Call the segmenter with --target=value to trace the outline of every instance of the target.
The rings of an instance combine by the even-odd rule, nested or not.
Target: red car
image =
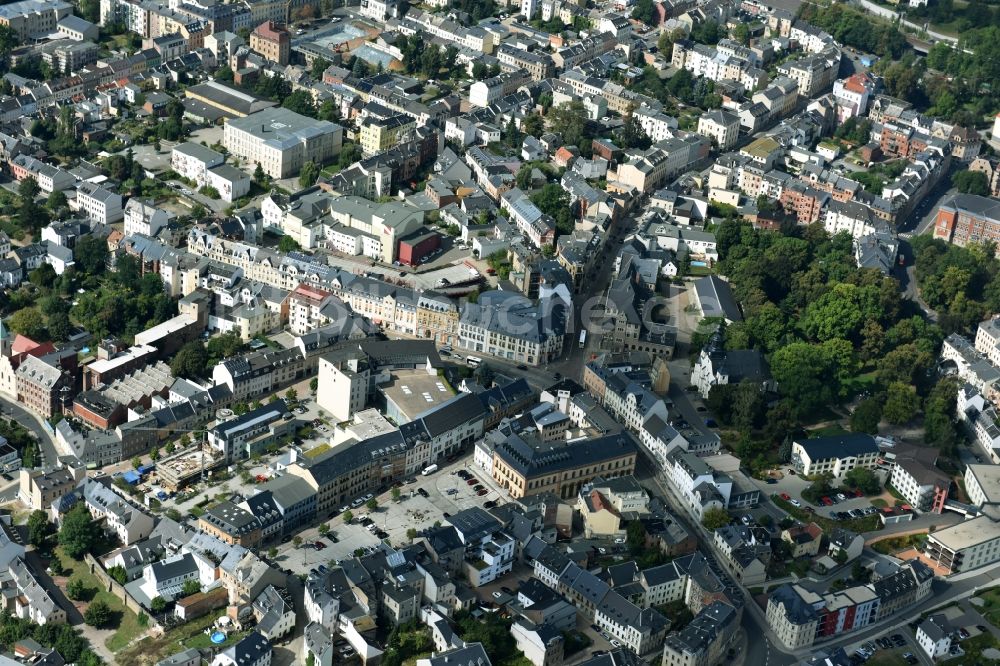
[[[830,506],[833,504],[832,500],[828,497],[823,497],[822,496],[821,501],[825,506]]]
[[[471,478],[467,480],[467,485],[471,485],[469,486],[475,485],[478,483],[476,479],[475,478]]]
[[[858,498],[863,497],[863,492],[860,490],[855,490],[853,494],[854,497]]]
[[[483,488],[476,492],[477,496],[483,496],[489,493],[488,489]]]
[[[790,501],[791,499],[790,495],[786,493],[781,493],[780,495],[781,499],[785,500],[786,501]]]

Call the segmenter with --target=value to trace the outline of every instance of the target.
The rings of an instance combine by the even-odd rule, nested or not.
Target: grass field
[[[214,612],[168,631],[159,638],[147,637],[119,653],[118,658],[119,663],[141,666],[154,664],[166,657],[189,648],[205,648],[214,646],[205,632],[223,612]],[[221,646],[225,647],[233,644],[247,635],[248,631],[230,634]]]
[[[71,559],[65,554],[61,546],[56,548],[54,553],[60,560],[63,565],[68,577],[67,584],[73,580],[81,580],[92,595],[87,601],[91,603],[98,600],[102,600],[112,609],[112,618],[107,628],[116,632],[106,640],[106,647],[115,653],[126,646],[130,642],[146,630],[139,623],[137,615],[131,611],[126,609],[122,601],[113,594],[103,589],[102,584],[95,575],[91,573],[84,562]]]

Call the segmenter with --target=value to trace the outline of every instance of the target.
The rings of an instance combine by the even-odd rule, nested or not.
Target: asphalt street
[[[33,433],[38,441],[41,458],[38,466],[54,463],[59,457],[52,434],[34,414],[23,408],[19,404],[4,397],[0,397],[0,416],[5,419],[13,419]]]

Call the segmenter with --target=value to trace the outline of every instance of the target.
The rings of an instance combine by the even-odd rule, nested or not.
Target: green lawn
[[[989,622],[995,626],[1000,626],[1000,589],[996,588],[991,588],[980,593],[978,596],[984,600],[985,604],[981,611],[983,615]]]
[[[870,666],[907,666],[908,662],[902,657],[903,650],[891,650],[893,651],[878,650],[866,663]]]
[[[889,505],[886,501],[880,498],[875,498],[871,500],[871,504],[877,508],[885,508]]]
[[[131,611],[126,609],[122,601],[113,594],[105,590],[97,577],[91,573],[84,562],[69,558],[60,546],[55,549],[55,555],[62,562],[67,573],[72,572],[67,583],[71,580],[82,580],[87,588],[92,591],[93,597],[89,600],[90,604],[98,600],[102,600],[112,609],[112,620],[109,628],[116,631],[106,642],[106,647],[111,651],[116,652],[126,647],[128,643],[144,632],[144,628],[140,626],[137,615]]]
[[[218,617],[225,613],[220,611],[198,618],[173,629],[157,639],[147,637],[131,646],[117,655],[119,663],[132,665],[153,664],[163,658],[192,647],[200,648],[212,646],[209,636],[204,633],[205,629],[211,626]],[[231,634],[224,645],[230,645],[247,633]]]
[[[809,436],[810,438],[819,437],[824,437],[840,435],[849,433],[850,432],[838,424],[832,424],[819,429],[810,431]]]

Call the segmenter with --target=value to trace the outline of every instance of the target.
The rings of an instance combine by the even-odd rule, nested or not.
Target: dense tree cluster
[[[97,523],[93,521],[84,503],[77,503],[65,515],[58,534],[59,543],[69,557],[76,560],[80,559],[92,549],[98,542],[100,538],[100,528]]]
[[[15,643],[31,637],[43,646],[55,648],[67,663],[75,663],[79,666],[98,666],[104,662],[89,648],[88,642],[71,625],[50,623],[42,625],[38,625],[27,619],[22,619],[11,615],[9,611],[5,610],[0,615],[0,646],[6,652],[12,652]]]
[[[904,37],[895,26],[875,21],[868,15],[847,5],[838,3],[826,5],[803,3],[799,11],[799,17],[831,34],[838,42],[871,53],[884,57],[899,58],[908,47]]]
[[[955,173],[952,177],[952,184],[959,192],[984,196],[988,196],[990,192],[989,181],[985,173],[976,171],[965,170]]]
[[[530,197],[532,201],[543,213],[551,216],[555,221],[558,234],[563,235],[572,233],[574,228],[574,221],[570,207],[569,195],[560,185],[553,183],[548,183],[537,192]]]
[[[1000,311],[1000,262],[996,259],[994,245],[972,245],[962,248],[925,235],[913,238],[911,243],[916,255],[915,269],[924,302],[939,313],[938,323],[945,333],[958,332],[968,333],[990,313]]]
[[[547,129],[560,134],[565,145],[577,146],[585,157],[589,157],[592,153],[592,141],[596,134],[594,128],[588,120],[586,111],[581,101],[576,100],[561,104],[550,109],[545,118]]]
[[[679,112],[674,106],[677,100],[691,106],[695,106],[705,109],[720,108],[722,99],[715,91],[714,82],[703,77],[695,78],[688,70],[682,69],[678,71],[666,81],[660,77],[657,71],[649,65],[643,69],[643,75],[633,85],[637,92],[641,92],[655,98],[667,106],[664,111],[678,116]]]
[[[89,290],[77,296],[77,304],[72,307],[70,314],[77,323],[94,335],[96,339],[102,339],[110,335],[129,337],[176,315],[176,304],[165,292],[161,278],[155,273],[140,274],[139,262],[131,256],[120,256],[116,262],[116,271],[104,274],[100,279],[100,288]]]
[[[766,412],[763,403],[755,399],[747,386],[713,390],[710,401],[721,417],[739,425],[743,437],[736,450],[749,461],[782,442],[796,422],[868,389],[874,398],[862,414],[864,430],[874,430],[887,403],[893,421],[909,420],[920,407],[922,397],[933,391],[934,360],[943,332],[919,315],[914,304],[901,299],[898,282],[878,272],[856,268],[850,236],[842,234],[832,237],[817,225],[795,228],[787,233],[759,230],[735,220],[725,220],[717,232],[722,272],[729,277],[735,295],[744,308],[744,320],[724,329],[727,349],[758,349],[766,354],[783,400]],[[897,382],[914,389],[904,398],[911,410],[908,415],[896,408],[903,398]]]
[[[403,57],[402,61],[405,69],[408,73],[422,74],[430,79],[438,77],[443,67],[448,70],[448,75],[462,76],[462,70],[452,66],[457,56],[457,49],[450,45],[443,49],[434,44],[427,44],[419,33],[411,36],[402,35],[397,38],[396,45],[402,53]]]

